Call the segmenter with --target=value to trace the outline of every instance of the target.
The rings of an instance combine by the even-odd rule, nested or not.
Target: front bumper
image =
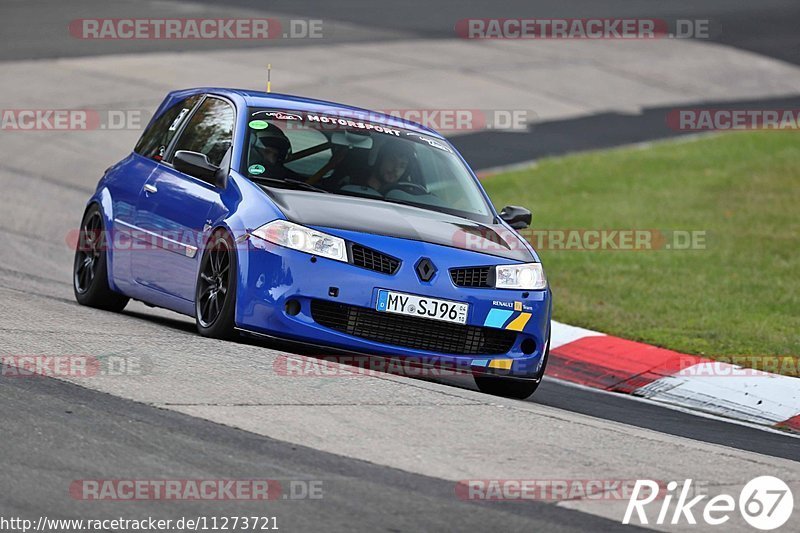
[[[549,290],[527,291],[456,287],[450,278],[449,268],[513,263],[504,259],[476,252],[410,240],[323,228],[316,228],[401,259],[402,263],[397,271],[391,275],[277,246],[252,236],[238,246],[239,278],[237,289],[236,323],[239,328],[252,332],[334,349],[397,358],[411,358],[423,365],[433,364],[485,373],[527,378],[536,376],[541,367],[549,332],[551,301]],[[505,330],[501,335],[512,337],[510,348],[502,353],[477,353],[473,346],[466,354],[455,348],[447,352],[422,349],[419,343],[408,343],[407,323],[403,322],[396,336],[374,335],[364,330],[338,330],[320,323],[319,302],[330,302],[364,311],[374,318],[379,289],[469,303],[466,325],[474,331]],[[431,258],[438,271],[429,282],[421,282],[413,266],[421,257]],[[446,335],[452,329],[433,319],[414,319],[421,332],[440,329]],[[407,339],[394,343],[390,339]]]

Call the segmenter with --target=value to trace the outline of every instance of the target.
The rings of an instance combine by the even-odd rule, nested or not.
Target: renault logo
[[[415,264],[415,269],[420,280],[424,282],[430,281],[436,273],[437,269],[433,263],[429,258],[422,258]]]

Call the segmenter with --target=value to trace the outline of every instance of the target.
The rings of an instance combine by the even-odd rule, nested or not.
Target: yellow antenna
[[[271,64],[268,64],[268,75],[266,91],[267,93],[271,93]]]

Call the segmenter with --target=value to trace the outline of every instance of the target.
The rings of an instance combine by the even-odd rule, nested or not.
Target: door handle
[[[148,183],[144,185],[144,190],[149,193],[154,194],[158,192],[158,190],[156,186]]]

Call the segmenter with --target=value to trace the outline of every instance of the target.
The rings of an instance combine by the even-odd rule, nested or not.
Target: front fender
[[[228,187],[222,198],[223,203],[226,207],[226,212],[217,220],[213,222],[213,227],[204,233],[202,241],[203,251],[214,232],[221,229],[231,235],[234,241],[237,265],[236,279],[238,288],[246,285],[249,281],[247,277],[250,270],[250,260],[247,242],[252,231],[273,220],[286,218],[266,194],[256,185],[235,171],[231,171]],[[239,324],[238,309],[237,305],[236,323]],[[201,251],[199,259],[203,256]],[[198,259],[198,270],[200,262]]]

